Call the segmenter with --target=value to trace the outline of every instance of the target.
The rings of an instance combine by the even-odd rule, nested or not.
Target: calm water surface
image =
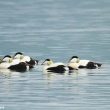
[[[102,69],[90,70],[81,70],[77,73],[73,73],[72,75],[44,74],[43,73],[40,66],[39,66],[28,72],[22,73],[15,72],[11,73],[0,72],[0,110],[37,110],[102,110],[110,110],[110,53],[110,0],[1,0],[0,3],[0,56],[3,56],[9,54],[13,55],[15,52],[20,51],[32,57],[40,60],[40,64],[45,58],[51,58],[55,61],[68,62],[69,58],[74,55],[77,55],[83,59],[89,59],[103,63]]]

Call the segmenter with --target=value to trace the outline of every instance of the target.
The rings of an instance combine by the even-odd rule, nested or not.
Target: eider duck
[[[8,69],[19,72],[23,72],[29,70],[31,68],[30,65],[26,64],[25,62],[21,62],[17,61],[17,62],[13,60],[11,56],[10,55],[6,55],[2,60],[0,64],[0,69]]]
[[[64,73],[69,71],[69,68],[62,63],[52,63],[54,62],[50,59],[47,59],[41,64],[44,65],[43,70],[44,72],[48,72],[59,73]]]
[[[73,68],[82,68],[93,69],[100,68],[102,64],[100,63],[95,62],[88,60],[80,60],[78,56],[74,56],[69,60],[69,64],[68,65]]]
[[[12,57],[9,55],[7,55],[3,57],[0,62],[0,69],[8,69],[10,66],[12,62]]]
[[[34,66],[38,64],[38,60],[35,60],[28,56],[24,56],[23,53],[19,52],[15,53],[15,54],[13,58],[15,59],[19,59],[21,62],[25,62],[30,65]]]

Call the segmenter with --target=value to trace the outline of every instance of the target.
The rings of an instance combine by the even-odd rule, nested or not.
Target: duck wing
[[[55,67],[51,67],[47,68],[48,72],[53,72],[60,73],[64,73],[66,70],[64,65],[59,65]]]
[[[25,72],[27,69],[27,65],[23,62],[20,63],[15,65],[11,65],[8,69],[19,72]]]

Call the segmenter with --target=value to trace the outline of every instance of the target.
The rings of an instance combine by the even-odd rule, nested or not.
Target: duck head
[[[70,60],[68,61],[71,63],[79,63],[80,60],[78,56],[72,56]]]
[[[18,59],[22,60],[24,57],[23,53],[19,52],[17,52],[16,54],[15,52],[14,59]]]
[[[4,62],[11,63],[13,60],[11,56],[9,55],[8,55],[4,56],[4,57],[1,62],[1,63]]]
[[[54,63],[53,62],[51,59],[47,59],[41,64],[44,65],[48,65],[48,66]]]

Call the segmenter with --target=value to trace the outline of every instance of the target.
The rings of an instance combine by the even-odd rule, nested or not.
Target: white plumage
[[[77,64],[85,66],[89,63],[87,62],[90,62],[90,60],[89,60],[79,60],[79,63]]]
[[[49,59],[47,59],[41,64],[45,66],[43,66],[43,71],[46,72],[51,72],[60,73],[64,73],[65,71],[69,71],[69,68],[67,66],[66,67],[64,63],[56,62],[58,63],[53,63],[53,61]]]
[[[21,63],[19,59],[12,59],[12,57],[8,55],[6,55],[2,60],[0,64],[0,69],[9,69],[15,71],[23,72],[27,70],[29,70],[29,65],[25,64],[27,63],[22,62]]]
[[[30,65],[33,66],[37,65],[38,64],[38,60],[35,60],[30,57],[31,56],[26,56],[22,54],[24,53],[18,52],[14,55],[14,59],[19,59],[21,63],[22,62],[25,62]]]
[[[0,69],[7,69],[11,66],[12,60],[11,56],[7,55],[5,56],[4,57],[1,61],[0,65]]]
[[[73,68],[81,68],[94,69],[101,67],[102,64],[88,60],[80,60],[77,56],[73,56],[69,61],[68,65]]]

